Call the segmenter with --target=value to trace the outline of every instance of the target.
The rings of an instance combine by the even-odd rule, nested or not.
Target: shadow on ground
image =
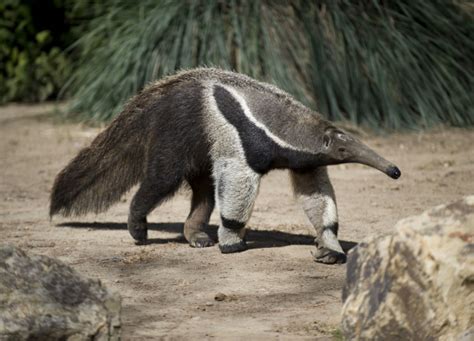
[[[314,237],[310,235],[296,234],[272,230],[253,230],[249,228],[246,235],[248,249],[254,249],[278,247],[293,245],[314,245]],[[148,229],[181,234],[177,237],[167,238],[149,238],[147,244],[182,243],[188,243],[182,234],[183,228],[183,223],[171,222],[167,223],[148,223]],[[82,228],[104,230],[127,230],[127,224],[114,222],[65,222],[55,225],[59,227]],[[216,242],[217,239],[217,225],[209,225],[206,231]],[[341,241],[340,242],[344,251],[347,252],[358,244],[351,241]]]

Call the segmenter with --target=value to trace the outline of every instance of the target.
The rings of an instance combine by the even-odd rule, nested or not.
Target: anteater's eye
[[[346,151],[347,150],[343,147],[341,147],[337,150],[342,153]]]
[[[345,134],[339,133],[338,132],[337,137],[343,141],[347,141],[347,136]]]

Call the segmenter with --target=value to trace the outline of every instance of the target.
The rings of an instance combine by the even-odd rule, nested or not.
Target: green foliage
[[[350,0],[287,1],[199,0],[192,1],[144,0],[137,2],[122,0],[107,0],[94,9],[93,19],[85,22],[85,33],[74,45],[80,56],[76,71],[65,89],[74,95],[71,110],[97,120],[107,120],[117,113],[125,101],[149,82],[179,69],[206,65],[231,69],[277,84],[308,105],[314,107],[332,119],[344,119],[378,128],[400,128],[438,124],[466,125],[474,123],[474,99],[472,95],[474,42],[471,36],[474,31],[472,8],[463,1],[437,0],[360,1]]]
[[[283,87],[294,84],[293,65],[288,65],[282,50],[292,43],[285,40],[279,40],[275,32],[271,29],[273,17],[262,11],[263,4],[260,0],[238,3],[234,1],[224,2],[215,0],[189,1],[146,0],[135,3],[117,0],[108,2],[110,10],[88,23],[86,32],[76,44],[83,55],[67,89],[75,94],[71,111],[83,113],[88,117],[99,120],[107,120],[119,111],[124,101],[139,90],[147,83],[179,69],[205,65],[237,70],[260,79],[272,79]],[[291,91],[300,97],[305,97],[301,88],[293,86]]]
[[[319,96],[320,110],[329,114],[331,119],[349,119],[356,123],[364,123],[374,127],[401,128],[417,125],[426,126],[434,124],[474,125],[474,99],[472,95],[474,42],[472,36],[474,25],[472,14],[459,7],[457,2],[447,1],[400,0],[363,2],[349,1],[324,1],[320,9],[305,5],[299,6],[297,10],[304,23],[305,30],[310,38],[311,63],[308,82],[312,85],[311,92]]]
[[[344,336],[342,332],[339,328],[335,329],[331,332],[331,339],[334,341],[344,341]]]
[[[68,58],[63,51],[62,44],[53,33],[46,25],[36,19],[33,15],[38,16],[51,14],[36,11],[32,1],[4,0],[0,2],[0,12],[2,16],[0,20],[0,104],[9,101],[42,101],[54,97],[65,83],[67,76],[71,73]],[[44,1],[42,5],[45,12],[52,9],[47,6],[48,1]],[[57,6],[59,4],[50,4]]]

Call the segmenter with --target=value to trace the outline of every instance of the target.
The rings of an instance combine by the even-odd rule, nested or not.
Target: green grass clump
[[[383,1],[327,0],[309,1],[239,1],[197,0],[193,1],[147,0],[136,2],[124,0],[108,0],[96,4],[93,17],[83,24],[85,32],[73,47],[79,55],[76,70],[64,90],[73,96],[71,112],[80,113],[84,118],[102,121],[110,119],[119,112],[124,102],[149,82],[180,69],[201,66],[215,66],[248,74],[255,78],[273,83],[288,91],[304,103],[334,120],[347,120],[377,128],[395,129],[443,124],[461,126],[474,124],[474,99],[472,95],[474,42],[471,35],[474,31],[473,8],[467,1],[413,0]]]

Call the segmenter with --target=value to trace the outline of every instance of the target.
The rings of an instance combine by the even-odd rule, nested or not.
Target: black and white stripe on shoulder
[[[237,93],[234,89],[221,85],[214,85],[213,94],[219,111],[229,123],[235,127],[239,135],[244,150],[247,163],[254,171],[263,174],[272,169],[279,168],[304,168],[314,163],[317,155],[305,150],[301,150],[289,144],[274,134],[262,123],[255,119],[245,102],[245,99]]]

